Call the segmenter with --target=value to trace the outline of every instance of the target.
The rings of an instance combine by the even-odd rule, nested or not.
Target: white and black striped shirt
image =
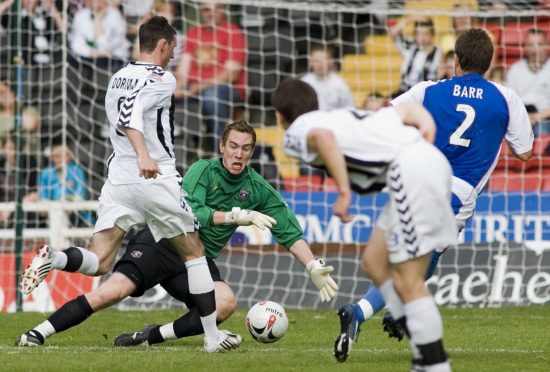
[[[385,185],[388,166],[397,156],[400,151],[404,146],[423,140],[419,131],[411,126],[405,126],[394,108],[385,108],[376,112],[372,112],[355,109],[342,109],[330,111],[314,111],[299,116],[290,126],[286,132],[285,139],[285,152],[290,156],[322,168],[324,165],[317,152],[309,151],[307,144],[307,136],[309,131],[315,128],[328,129],[332,131],[346,161],[352,189],[357,192],[364,193],[380,191]]]
[[[147,149],[152,159],[156,161],[162,173],[156,178],[169,177],[177,174],[174,149],[174,112],[175,108],[173,95],[176,85],[176,79],[171,73],[156,65],[138,62],[129,64],[117,72],[110,80],[105,100],[106,111],[110,126],[110,138],[114,151],[109,158],[108,163],[109,169],[108,178],[114,184],[125,184],[148,181],[144,178],[139,176],[139,170],[135,151],[121,127],[127,127],[140,131],[144,136]]]
[[[428,52],[422,51],[418,44],[401,35],[394,40],[397,48],[404,59],[401,69],[401,77],[400,92],[406,91],[419,82],[430,80],[438,80],[441,56],[441,52],[439,47],[435,46]]]

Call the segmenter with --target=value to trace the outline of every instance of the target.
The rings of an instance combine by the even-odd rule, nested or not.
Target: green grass
[[[0,314],[0,370],[5,371],[180,371],[364,371],[407,371],[410,367],[410,355],[407,342],[398,343],[381,331],[381,317],[377,316],[363,326],[361,336],[348,361],[342,364],[337,363],[332,355],[333,342],[339,327],[335,311],[288,310],[290,325],[284,338],[273,344],[256,344],[248,334],[244,325],[245,309],[240,309],[222,326],[244,336],[244,342],[237,351],[225,354],[207,355],[202,350],[202,340],[200,336],[165,343],[154,347],[114,348],[111,343],[120,332],[137,330],[145,323],[167,322],[178,316],[177,311],[120,312],[108,310],[94,315],[86,322],[68,331],[52,336],[42,348],[21,348],[13,346],[16,336],[46,318],[41,313]],[[453,371],[550,371],[550,306],[494,309],[442,309],[445,329],[445,345],[452,356]]]

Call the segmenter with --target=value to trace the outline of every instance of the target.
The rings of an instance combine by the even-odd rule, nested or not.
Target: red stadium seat
[[[323,190],[326,192],[336,192],[338,191],[337,186],[334,180],[335,179],[329,178],[331,177],[326,177],[323,186]]]
[[[501,39],[501,45],[506,46],[521,46],[524,44],[526,32],[528,29],[534,27],[534,23],[521,23],[513,22],[505,25],[502,30]]]
[[[550,150],[550,135],[543,135],[543,136],[536,138],[533,145],[533,156],[526,164],[526,170],[533,172],[538,171],[548,174],[550,171],[550,153],[546,153]]]
[[[486,24],[482,24],[479,26],[485,29],[490,33],[494,40],[493,41],[495,45],[500,45],[502,31],[501,30],[501,24],[499,23],[484,23]]]
[[[504,140],[501,147],[501,150],[497,164],[494,171],[510,171],[521,172],[524,168],[524,162],[514,156],[509,147]]]
[[[543,179],[538,172],[519,173],[517,172],[504,172],[500,171],[498,172],[494,172],[491,177],[489,183],[489,190],[494,191],[515,191],[519,192],[540,191],[542,188]]]
[[[550,151],[550,135],[546,134],[536,138],[535,139],[533,146],[533,150],[534,154],[544,154],[547,150]],[[546,153],[546,155],[550,155],[550,153]]]
[[[323,180],[321,176],[317,175],[312,175],[308,176],[300,176],[287,178],[283,179],[283,184],[285,192],[286,191],[302,192],[309,191],[321,191],[323,187]]]

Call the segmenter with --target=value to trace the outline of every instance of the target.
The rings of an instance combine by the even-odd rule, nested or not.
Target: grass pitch
[[[240,308],[222,327],[243,335],[244,341],[238,350],[230,353],[209,355],[202,352],[202,337],[198,336],[169,342],[153,347],[117,348],[112,346],[114,337],[123,332],[138,330],[146,323],[170,322],[180,314],[174,311],[121,312],[108,310],[96,314],[79,326],[51,337],[42,348],[20,348],[13,345],[16,336],[34,326],[44,319],[46,314],[34,313],[10,314],[0,313],[0,371],[210,371],[214,372],[231,371],[408,371],[411,358],[407,342],[390,339],[381,331],[381,316],[377,316],[363,325],[361,335],[346,363],[337,363],[332,355],[334,340],[339,331],[338,318],[333,310],[288,310],[290,324],[287,333],[281,340],[273,344],[257,344],[248,334],[244,324],[245,310]],[[451,355],[453,371],[550,371],[550,306],[540,307],[522,307],[495,309],[442,309],[445,331],[445,345]]]

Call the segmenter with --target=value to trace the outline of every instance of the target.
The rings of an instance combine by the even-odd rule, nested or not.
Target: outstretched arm
[[[308,151],[318,153],[321,158],[328,172],[335,181],[339,192],[338,197],[333,207],[333,213],[337,216],[344,222],[349,222],[353,219],[348,213],[349,206],[351,202],[351,192],[348,173],[345,159],[335,139],[333,132],[327,129],[319,128],[314,128],[308,132],[307,139]]]
[[[338,286],[330,274],[334,271],[334,267],[330,266],[326,266],[323,259],[316,259],[307,243],[302,238],[293,244],[289,250],[291,254],[306,267],[306,269],[311,279],[320,292],[321,300],[327,302],[334,298],[339,288]]]

